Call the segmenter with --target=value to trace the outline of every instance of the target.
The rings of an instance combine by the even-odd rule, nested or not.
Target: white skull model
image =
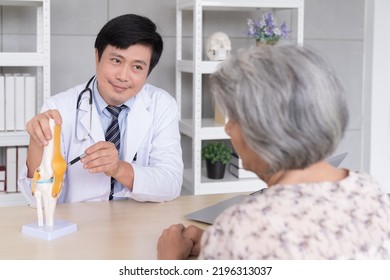
[[[210,60],[215,61],[225,60],[229,57],[231,50],[231,42],[229,38],[225,33],[221,32],[215,32],[209,37],[208,38],[206,42],[206,51],[207,55]]]

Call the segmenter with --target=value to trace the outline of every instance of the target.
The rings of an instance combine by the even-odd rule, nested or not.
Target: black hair
[[[106,23],[100,31],[95,41],[95,47],[98,52],[98,59],[100,60],[105,49],[109,45],[121,49],[127,49],[130,45],[140,44],[146,46],[151,47],[152,53],[150,64],[149,73],[150,74],[152,70],[157,64],[161,56],[163,49],[163,42],[161,36],[156,30],[156,24],[149,19],[149,18],[133,14],[125,14],[112,19]]]

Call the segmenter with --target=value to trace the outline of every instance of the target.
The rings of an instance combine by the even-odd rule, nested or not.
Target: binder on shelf
[[[35,76],[25,75],[25,123],[35,116],[36,112],[36,78]]]
[[[236,177],[241,179],[246,178],[258,178],[257,175],[253,172],[246,170],[242,168],[239,168],[233,164],[229,164],[229,172]]]
[[[237,154],[233,152],[232,155],[231,161],[230,162],[234,165],[239,168],[243,168],[242,160]]]
[[[17,169],[16,176],[17,174],[16,181],[17,182],[19,175],[25,166],[26,165],[27,151],[27,146],[22,146],[17,148]],[[17,186],[17,191],[19,191],[18,187]]]
[[[4,166],[0,166],[0,192],[4,192],[5,191],[6,175],[6,167]]]
[[[3,75],[0,75],[0,131],[4,131],[5,129],[5,79]]]
[[[7,147],[6,150],[6,190],[8,193],[17,191],[17,186],[16,188],[17,182],[17,148],[15,147]]]
[[[217,107],[216,105],[214,108],[214,121],[221,124],[225,124],[226,123],[226,119],[225,117]]]
[[[6,74],[5,77],[5,130],[10,131],[16,130],[15,129],[15,79],[13,75],[11,74]]]
[[[24,84],[25,78],[23,75],[19,74],[15,74],[14,79],[15,77],[15,107],[14,105],[15,111],[15,129],[21,131],[25,129],[25,105],[26,107],[25,100],[25,86]]]

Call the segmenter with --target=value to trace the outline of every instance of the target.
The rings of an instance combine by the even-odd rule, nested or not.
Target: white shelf
[[[202,119],[201,123],[202,127],[201,128],[196,130],[202,140],[223,139],[228,139],[230,138],[226,133],[223,125],[214,121],[214,119]],[[190,137],[194,137],[194,131],[192,119],[182,119],[179,123],[179,128],[181,132],[182,133]]]
[[[44,66],[46,62],[46,58],[44,54],[36,53],[20,53],[22,52],[16,53],[10,53],[2,52],[4,53],[0,53],[0,65],[3,66]]]
[[[210,74],[216,71],[222,62],[223,61],[200,61],[202,62],[196,64],[191,60],[179,60],[178,63],[178,70],[184,72],[190,73],[194,73],[197,70],[201,73],[204,74]],[[195,69],[195,67],[198,67],[198,69]]]
[[[210,194],[223,193],[246,192],[253,192],[267,187],[265,183],[259,179],[240,179],[229,173],[226,168],[224,179],[211,179],[207,178],[206,173],[206,169],[203,167],[202,172],[201,182],[194,190],[193,186],[194,186],[192,169],[184,169],[183,194],[193,194],[197,195]]]
[[[19,131],[17,132],[0,132],[0,147],[13,146],[27,146],[29,142],[29,137],[26,131]]]
[[[222,0],[218,1],[214,0],[198,0],[203,10],[240,10],[245,9],[245,10],[257,8],[300,8],[303,4],[303,0],[255,0],[257,1],[249,0]],[[195,0],[178,0],[178,8],[182,10],[193,10],[195,5],[196,5]]]
[[[0,67],[36,67],[36,92],[37,107],[41,106],[43,101],[50,96],[50,0],[0,0],[0,6],[27,6],[36,8],[36,52],[0,52]],[[27,146],[29,142],[29,137],[26,131],[0,131],[0,147],[21,146]],[[5,206],[20,205],[27,204],[21,193],[0,193],[0,206]],[[24,20],[23,17],[18,20]],[[36,104],[31,104],[31,106],[35,106]]]
[[[38,105],[50,96],[50,0],[0,0],[0,6],[31,6],[36,7],[36,14],[37,28],[36,32],[37,36],[36,48],[37,52],[0,52],[0,67],[37,67],[37,94],[36,98]],[[0,134],[0,147],[9,146],[24,146],[28,144],[28,136],[26,132],[22,131],[13,132],[15,131],[2,131]]]
[[[0,6],[42,6],[43,0],[23,0],[25,1],[17,0],[0,0]]]
[[[223,125],[214,121],[214,119],[202,119],[202,75],[214,73],[220,65],[221,61],[202,61],[204,47],[203,28],[204,22],[203,17],[204,11],[213,10],[224,11],[251,10],[263,8],[290,9],[296,10],[298,19],[296,28],[297,34],[297,44],[303,44],[303,34],[304,0],[189,0],[177,0],[176,15],[176,44],[177,48],[176,57],[176,98],[180,114],[179,128],[181,133],[192,139],[192,168],[184,171],[184,193],[195,194],[206,194],[230,192],[238,192],[255,191],[265,187],[265,184],[259,179],[239,179],[230,174],[227,169],[225,172],[225,179],[221,180],[211,180],[207,178],[201,164],[202,160],[201,155],[202,141],[206,140],[229,139],[229,136],[225,133]],[[193,11],[193,22],[192,59],[183,59],[182,55],[183,39],[183,10],[188,10]],[[187,91],[186,98],[192,98],[192,116],[188,119],[182,118],[182,107],[183,91]],[[192,93],[187,92],[191,89],[183,89],[183,73],[188,73],[192,74]]]

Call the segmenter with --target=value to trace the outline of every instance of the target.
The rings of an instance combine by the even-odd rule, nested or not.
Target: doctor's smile
[[[114,93],[122,94],[126,94],[126,92],[131,90],[133,88],[128,84],[120,84],[117,82],[108,82],[111,86]]]
[[[123,92],[131,88],[132,87],[126,87],[113,84],[111,84],[114,89],[118,92]]]

